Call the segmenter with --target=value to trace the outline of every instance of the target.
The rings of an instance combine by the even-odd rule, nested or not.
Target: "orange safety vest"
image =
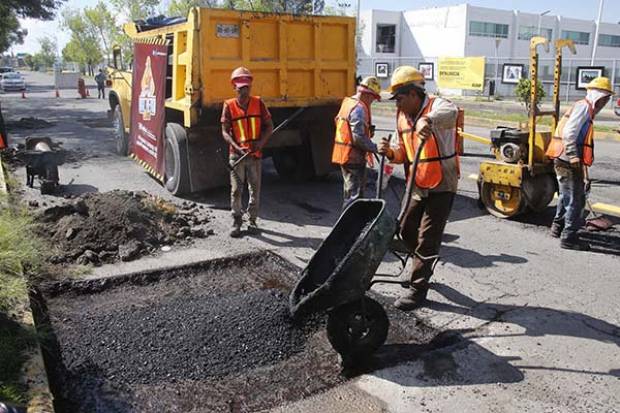
[[[246,111],[240,106],[236,98],[226,100],[226,104],[230,111],[233,137],[238,145],[245,149],[252,150],[252,142],[260,139],[262,124],[261,99],[257,96],[251,96]],[[261,151],[255,151],[252,156],[259,157],[263,156]],[[231,147],[231,153],[233,152]]]
[[[332,156],[332,162],[336,164],[343,165],[348,164],[351,158],[351,152],[354,148],[351,127],[349,121],[349,117],[352,112],[360,103],[364,111],[368,120],[365,125],[365,133],[370,137],[370,132],[371,116],[370,111],[366,104],[360,100],[357,100],[350,97],[344,97],[340,110],[335,119],[336,127],[334,146]],[[371,153],[369,159],[373,160]]]
[[[592,104],[588,101],[584,99],[588,107],[588,118],[582,128],[579,132],[577,140],[577,144],[579,157],[584,164],[588,166],[592,165],[594,158],[594,129],[593,125],[594,111]],[[563,116],[557,126],[552,139],[546,151],[546,156],[552,159],[559,158],[565,151],[563,140],[563,132],[574,108],[574,104]]]
[[[458,143],[457,137],[455,134],[455,145],[453,153],[443,156],[440,153],[437,139],[434,134],[430,135],[422,149],[416,173],[416,187],[423,189],[431,189],[437,187],[441,182],[443,178],[441,160],[456,157],[457,172],[459,170]],[[420,141],[409,118],[404,113],[399,111],[397,115],[397,128],[399,135],[403,142],[406,150],[408,161],[412,163]],[[429,113],[432,107],[435,97],[430,97],[427,104],[423,109],[419,117],[423,117]]]

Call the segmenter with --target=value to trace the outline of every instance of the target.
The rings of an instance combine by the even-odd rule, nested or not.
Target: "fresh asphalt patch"
[[[38,328],[48,332],[45,355],[58,412],[150,412],[154,411],[181,412],[258,411],[302,399],[340,384],[347,379],[341,370],[339,357],[329,344],[324,329],[324,317],[312,317],[297,325],[289,318],[288,295],[300,270],[277,255],[261,252],[199,263],[190,266],[83,281],[61,281],[41,285],[34,298]],[[420,345],[431,341],[438,332],[416,321],[414,316],[389,309],[392,325],[387,344],[427,350]],[[399,354],[382,351],[353,375],[398,363]],[[409,350],[402,361],[409,361],[413,355]]]

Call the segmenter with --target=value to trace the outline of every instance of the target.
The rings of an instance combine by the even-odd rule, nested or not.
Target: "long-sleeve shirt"
[[[362,108],[363,103],[360,103],[352,110],[349,116],[349,124],[351,128],[352,136],[352,143],[354,146],[353,150],[351,151],[349,165],[364,165],[366,162],[366,154],[369,152],[377,153],[377,145],[371,141],[366,125],[369,125],[370,121],[363,107]],[[358,98],[353,95],[354,100]]]
[[[566,162],[569,162],[571,158],[581,157],[577,145],[579,136],[583,133],[588,126],[587,123],[590,117],[588,105],[586,101],[579,101],[572,108],[570,116],[563,129],[562,138],[564,147],[564,151],[558,158]]]
[[[436,138],[440,155],[445,156],[455,153],[456,148],[456,122],[458,115],[458,109],[456,105],[448,100],[439,97],[435,97],[431,109],[426,116],[431,120],[433,133]],[[442,181],[438,186],[430,190],[422,189],[415,187],[414,193],[422,197],[427,196],[428,192],[457,192],[459,175],[458,170],[457,157],[454,156],[447,159],[441,159],[442,177]],[[404,143],[400,135],[397,145],[392,147],[394,155],[392,161],[395,163],[404,163],[407,159],[407,155]],[[427,96],[415,118],[410,118],[411,122],[414,126],[423,109],[430,102]]]

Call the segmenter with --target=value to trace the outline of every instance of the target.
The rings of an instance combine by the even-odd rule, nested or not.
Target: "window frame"
[[[485,22],[473,20],[469,20],[468,36],[493,38],[508,39],[510,35],[510,24],[490,22]],[[483,29],[478,31],[474,31],[472,27],[475,24],[482,25]],[[505,35],[502,33],[498,33],[498,27],[506,27]],[[493,27],[493,31],[488,31],[487,28],[489,27]]]
[[[387,23],[376,23],[375,27],[376,27],[375,51],[375,53],[390,53],[392,54],[396,52],[396,32],[397,24]],[[379,42],[380,37],[383,41],[384,37],[379,35],[381,29],[389,28],[387,27],[392,27],[393,29],[392,42],[392,46],[391,50],[389,49],[381,51],[379,49],[379,45],[389,46],[389,44]]]
[[[579,31],[571,30],[563,30],[565,29],[561,30],[561,38],[564,39],[568,39],[573,40],[574,44],[577,45],[589,46],[591,36],[589,35],[592,33]],[[567,35],[568,33],[587,34],[587,42],[585,43],[573,37]]]

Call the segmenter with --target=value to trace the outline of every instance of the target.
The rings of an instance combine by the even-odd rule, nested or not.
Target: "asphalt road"
[[[430,354],[416,353],[417,346],[405,342],[384,352],[408,351],[410,356],[309,399],[278,409],[283,412],[349,412],[354,405],[358,411],[419,412],[475,411],[482,412],[619,412],[620,400],[620,309],[617,296],[620,289],[620,233],[615,229],[605,234],[587,234],[597,249],[589,253],[560,250],[558,241],[547,234],[553,207],[538,215],[526,215],[514,220],[498,220],[477,207],[475,181],[466,177],[477,172],[477,166],[487,153],[482,145],[468,143],[463,161],[463,178],[447,228],[441,253],[442,258],[435,271],[429,306],[409,314],[411,325],[426,324],[450,334],[452,339],[440,341]],[[260,223],[263,234],[234,241],[226,235],[230,222],[227,189],[194,195],[193,200],[214,207],[216,236],[197,241],[192,247],[174,250],[134,262],[97,267],[89,277],[99,277],[164,266],[179,265],[263,248],[272,250],[299,266],[304,266],[338,217],[341,201],[341,179],[335,174],[324,181],[298,185],[281,183],[267,159],[264,170]],[[33,115],[55,123],[54,127],[38,130],[14,130],[10,136],[19,143],[27,136],[50,136],[76,155],[59,170],[65,193],[139,188],[164,197],[170,196],[133,161],[114,155],[110,124],[105,121],[106,102],[93,99],[76,99],[76,91],[61,91],[61,99],[55,99],[48,76],[26,74],[33,90],[25,100],[15,95],[0,95],[7,120]],[[592,191],[596,201],[620,205],[619,143],[597,142],[597,159],[591,173],[596,180]],[[23,189],[25,200],[36,199],[49,205],[63,200],[58,197],[42,196],[35,190]],[[387,256],[379,271],[394,274],[399,270],[398,262]],[[376,291],[390,298],[399,294],[399,287],[378,285]],[[488,136],[488,130],[466,127],[466,131]],[[391,119],[375,118],[380,127],[390,127]],[[17,179],[25,181],[25,171],[17,169]]]

